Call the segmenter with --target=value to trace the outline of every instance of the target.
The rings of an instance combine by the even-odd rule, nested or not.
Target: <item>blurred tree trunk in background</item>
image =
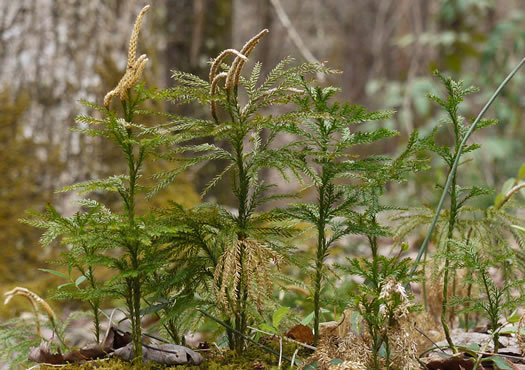
[[[166,40],[166,60],[165,71],[170,72],[166,77],[166,85],[172,87],[171,70],[177,70],[192,73],[208,81],[209,66],[208,62],[219,54],[222,50],[233,47],[232,42],[232,21],[233,5],[232,0],[165,0],[166,8],[165,30]],[[190,176],[197,190],[201,191],[205,186],[225,165],[220,162],[208,164],[196,172],[191,173]],[[207,107],[191,105],[185,105],[175,106],[170,104],[166,109],[181,115],[191,115],[208,119],[210,114]],[[228,204],[233,200],[227,197],[228,192],[221,191],[221,187],[228,186],[228,182],[223,182],[211,194],[212,198]]]
[[[127,45],[132,25],[143,1],[109,1],[95,0],[87,2],[81,1],[22,0],[0,2],[0,33],[0,86],[8,85],[12,94],[16,95],[23,91],[29,94],[30,104],[20,119],[24,125],[23,135],[42,145],[43,150],[39,153],[43,159],[49,158],[52,151],[59,148],[61,158],[67,165],[59,178],[46,176],[47,167],[41,168],[42,185],[46,188],[54,188],[91,177],[99,168],[103,162],[101,155],[92,145],[86,146],[89,139],[69,130],[75,126],[74,118],[82,108],[76,101],[83,98],[101,103],[103,95],[118,78],[125,66]]]
[[[170,70],[175,69],[196,74],[202,78],[207,79],[209,68],[208,62],[222,50],[231,47],[232,37],[232,0],[165,0],[166,14],[166,24],[165,28],[167,65],[165,69]],[[166,84],[171,85],[170,73]]]
[[[54,190],[64,185],[90,178],[103,171],[104,155],[97,142],[68,130],[75,126],[74,117],[81,109],[76,101],[83,98],[100,102],[109,87],[101,76],[108,71],[101,62],[113,57],[115,69],[123,70],[126,62],[126,45],[130,29],[140,5],[138,1],[88,1],[19,0],[0,2],[0,142],[1,171],[0,184],[0,243],[3,247],[0,276],[0,283],[21,284],[38,276],[41,284],[33,289],[43,294],[48,288],[43,277],[38,275],[37,267],[42,267],[41,262],[57,252],[50,250],[42,251],[37,242],[41,231],[17,223],[27,209],[41,210],[52,199]],[[64,198],[61,208],[70,213],[74,210]],[[119,79],[115,72],[114,81]]]

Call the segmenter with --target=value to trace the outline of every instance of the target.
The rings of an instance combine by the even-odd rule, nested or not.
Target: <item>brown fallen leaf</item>
[[[131,337],[126,333],[122,333],[112,326],[109,329],[103,344],[96,344],[96,343],[86,346],[79,350],[73,350],[64,354],[64,359],[66,362],[75,363],[98,359],[104,358],[116,349],[124,347],[131,342]]]
[[[124,347],[131,342],[131,338],[129,334],[123,333],[113,326],[109,328],[103,344],[91,344],[79,350],[73,350],[65,354],[64,357],[65,361],[75,363],[103,358],[117,349]]]
[[[59,349],[57,353],[52,353],[49,343],[42,341],[38,347],[31,347],[29,353],[28,360],[33,361],[38,363],[57,364],[65,364],[65,360]]]
[[[133,348],[129,334],[120,332],[117,328],[111,327],[105,339],[103,344],[91,344],[79,350],[73,350],[68,352],[63,356],[59,349],[58,353],[52,353],[49,343],[43,341],[38,348],[34,347],[30,349],[30,353],[28,359],[39,363],[56,364],[76,363],[103,358],[112,353],[116,356],[124,360],[128,361],[133,359]],[[199,365],[203,360],[202,356],[198,353],[186,347],[173,344],[151,344],[143,346],[143,360],[155,362],[159,364],[170,365],[190,364]]]
[[[111,326],[106,337],[104,342],[103,347],[106,352],[110,352],[119,348],[125,347],[127,345],[132,342],[130,334],[124,333],[113,326]]]
[[[447,358],[435,359],[425,364],[429,370],[472,370],[474,366],[475,360],[472,358],[467,358],[462,354],[461,354]],[[481,370],[486,369],[480,364],[477,369]]]
[[[303,343],[309,344],[313,344],[314,338],[313,334],[312,329],[307,326],[300,324],[293,326],[286,334],[287,337]]]
[[[86,361],[91,360],[100,359],[106,357],[113,350],[107,351],[105,350],[102,345],[98,344],[91,344],[79,350],[74,350],[67,352],[64,356],[65,361],[74,363]]]

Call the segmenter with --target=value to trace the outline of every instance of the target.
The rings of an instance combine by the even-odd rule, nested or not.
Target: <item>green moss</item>
[[[86,362],[81,364],[71,364],[60,367],[60,369],[69,370],[77,370],[100,369],[107,369],[118,370],[129,369],[146,370],[161,369],[165,367],[156,364],[148,363],[144,364],[140,362],[129,362],[123,361],[117,358],[112,358],[110,359],[104,359],[93,361]],[[40,369],[52,370],[56,370],[56,367],[43,365]]]
[[[275,355],[266,351],[259,346],[249,346],[240,357],[235,351],[227,350],[223,352],[216,350],[200,353],[204,356],[205,360],[200,366],[190,365],[180,365],[175,368],[179,370],[228,370],[253,369],[256,363],[261,364],[266,369],[272,369],[277,368],[279,358]],[[106,359],[102,360],[92,361],[82,364],[71,364],[60,368],[65,370],[102,369],[138,369],[142,370],[159,369],[165,368],[164,366],[151,363],[142,364],[141,362],[130,363],[117,359]],[[297,346],[289,343],[283,342],[283,354],[291,358]],[[279,351],[279,343],[277,340],[263,339],[265,345]],[[310,352],[301,347],[297,354],[296,358],[309,356]],[[56,367],[42,366],[41,369],[54,370]],[[283,368],[289,367],[289,363],[283,359]]]

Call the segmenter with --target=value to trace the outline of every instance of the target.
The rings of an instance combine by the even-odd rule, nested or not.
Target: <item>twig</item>
[[[102,342],[103,345],[106,341],[113,323],[113,316],[116,310],[117,309],[113,309],[108,319],[109,320],[109,324],[103,339]],[[99,307],[99,311],[101,311],[104,315],[105,313],[100,309]]]
[[[293,367],[295,362],[295,358],[299,350],[299,348],[296,348],[296,349],[293,354],[291,364],[292,369]]]
[[[219,346],[216,342],[213,342],[213,344],[221,354],[223,351],[224,350],[220,347]]]
[[[271,348],[259,343],[251,338],[248,337],[239,331],[233,328],[220,320],[216,318],[204,311],[200,309],[195,309],[204,315],[209,318],[226,328],[241,336],[248,341],[253,343],[271,353],[279,357],[279,353]],[[282,357],[286,360],[290,362],[292,362],[290,358],[284,355]]]
[[[211,348],[205,348],[201,349],[191,349],[195,352],[208,352],[212,350]]]
[[[312,350],[317,350],[317,348],[313,346],[295,340],[287,337],[282,337],[283,339],[287,341],[292,342],[299,345]],[[246,326],[250,329],[254,331],[259,332],[263,334],[270,335],[272,336],[276,334],[272,333],[270,333],[250,326]]]
[[[447,352],[439,346],[429,337],[422,331],[417,328],[417,324],[418,323],[414,322],[414,326],[415,330],[425,337],[428,340],[437,348],[441,350],[444,354],[445,353]]]
[[[496,208],[496,209],[500,209],[516,192],[523,188],[525,188],[525,182],[521,182],[509,190],[505,196],[505,198],[500,202]]]
[[[279,342],[279,351],[280,349],[279,357],[278,366],[279,370],[281,368],[282,360],[283,347],[282,346],[282,337],[280,337]]]
[[[103,310],[99,309],[108,319],[110,325],[109,325],[105,335],[102,343],[104,343],[106,339],[113,324],[115,329],[116,330],[122,334],[127,334],[126,332],[118,328],[119,323],[117,323],[113,321],[113,317],[114,313],[117,309],[115,309],[117,308],[113,309],[110,316],[108,317],[106,313]],[[170,343],[170,342],[162,338],[149,334],[145,332],[142,332],[142,335],[156,340],[160,342],[166,343]],[[119,310],[125,314],[122,310],[119,309]]]

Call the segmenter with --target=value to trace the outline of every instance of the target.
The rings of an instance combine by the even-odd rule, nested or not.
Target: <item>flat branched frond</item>
[[[273,188],[277,186],[272,184],[267,184],[263,181],[254,181],[252,186],[253,190],[248,202],[247,213],[251,216],[259,206],[265,203],[266,198],[265,194]]]
[[[90,116],[83,115],[79,115],[75,117],[75,121],[76,123],[85,124],[95,124],[93,125],[106,124],[107,122],[107,120],[98,119]]]
[[[28,360],[28,354],[31,347],[38,348],[42,340],[36,329],[43,324],[36,319],[30,318],[17,318],[9,320],[4,320],[0,329],[0,343],[2,350],[0,354],[0,358],[4,363],[9,364],[9,368],[29,368],[33,363]]]
[[[177,119],[169,123],[170,127],[174,134],[171,138],[171,143],[174,144],[182,143],[193,140],[198,138],[202,138],[216,135],[220,132],[214,122],[206,120],[201,120],[189,118],[177,118]]]
[[[308,222],[314,224],[318,223],[319,219],[319,210],[317,206],[313,204],[307,203],[297,203],[295,204],[291,204],[285,209],[282,212],[301,221]]]
[[[204,198],[205,195],[220,182],[229,171],[236,165],[233,161],[232,163],[228,164],[224,169],[211,180],[207,183],[204,189],[201,193],[201,198]]]
[[[255,95],[256,93],[257,83],[260,77],[260,76],[262,65],[260,62],[257,62],[253,68],[249,78],[250,79],[245,82],[245,87],[250,101],[252,101],[256,99]]]
[[[352,146],[360,144],[369,144],[382,139],[394,137],[399,135],[399,132],[385,128],[380,128],[373,131],[364,132],[360,132],[350,133],[349,131],[345,131],[341,139],[337,144],[335,151],[338,152]]]
[[[304,94],[304,90],[291,86],[282,86],[270,89],[263,94],[259,95],[254,95],[245,106],[241,109],[241,117],[245,118],[249,118],[255,113],[267,107],[277,105],[285,105],[294,102],[297,96]]]
[[[460,193],[466,193],[462,199],[459,202],[458,206],[461,207],[467,201],[472,198],[489,195],[493,193],[493,190],[488,188],[484,188],[476,186],[474,186],[470,187],[460,188],[460,191],[458,191],[458,195]]]
[[[154,187],[148,195],[150,197],[156,194],[161,190],[165,188],[175,181],[178,175],[182,173],[189,168],[193,167],[195,164],[212,160],[224,158],[220,154],[213,153],[201,155],[193,158],[186,158],[180,157],[172,159],[183,163],[175,168],[158,173],[153,176],[154,179],[159,181],[155,187]]]
[[[435,136],[440,126],[436,126],[433,130],[431,134],[422,140],[424,147],[440,156],[450,167],[454,160],[453,155],[449,147],[445,145],[441,146],[435,142]]]
[[[273,128],[278,127],[291,134],[306,138],[308,140],[303,142],[315,145],[321,145],[318,134],[319,129],[318,120],[326,119],[330,118],[328,114],[323,112],[300,111],[298,112],[291,112],[275,117],[270,117],[262,123],[264,127]],[[296,144],[298,147],[300,144]]]
[[[331,69],[332,68],[325,67],[323,63],[310,63],[308,62],[289,68],[286,72],[284,76],[284,83],[279,86],[282,87],[291,87],[304,83],[304,79],[306,76],[318,73],[331,74],[336,74],[341,73],[337,70]]]
[[[496,119],[483,119],[479,121],[475,128],[475,131],[477,131],[483,128],[498,124],[498,120]]]
[[[172,71],[172,78],[176,81],[185,86],[196,88],[204,88],[208,90],[210,89],[210,82],[203,80],[197,76],[189,73],[178,71]]]
[[[326,73],[328,74],[337,73],[337,71],[327,68],[321,63],[305,63],[288,68],[289,65],[293,62],[293,58],[288,57],[282,60],[267,76],[262,85],[258,88],[254,98],[257,99],[266,94],[272,89],[283,90],[295,88],[300,88],[304,85],[303,77],[309,75],[317,73]]]
[[[207,104],[211,102],[219,99],[217,96],[211,97],[209,93],[209,89],[201,87],[181,86],[183,85],[172,88],[162,90],[157,94],[158,99],[168,100],[169,101],[175,103],[187,104],[193,102],[198,102],[201,104]]]
[[[259,96],[265,92],[272,87],[278,81],[279,81],[286,72],[287,68],[294,60],[294,59],[290,57],[286,57],[277,64],[269,73],[266,77],[265,80],[259,89]]]
[[[466,95],[479,91],[479,89],[473,86],[465,88],[463,81],[455,81],[448,77],[443,76],[437,69],[434,73],[442,82],[447,90],[448,94],[448,97],[446,101],[444,101],[438,98],[437,100],[432,98],[434,100],[449,112],[455,111],[457,107]]]
[[[86,100],[81,99],[80,101],[79,99],[79,103],[87,107],[101,112],[105,114],[108,114],[108,109],[102,105],[90,102]]]
[[[73,185],[67,186],[57,191],[58,193],[72,191],[77,191],[80,195],[88,192],[101,191],[101,190],[106,191],[116,192],[125,191],[125,186],[124,184],[128,177],[123,175],[119,175],[117,176],[112,176],[105,179],[89,180],[85,182]]]
[[[394,239],[399,242],[403,240],[418,227],[425,226],[430,224],[434,216],[433,209],[429,207],[423,208],[412,208],[407,211],[396,212],[389,218],[393,221],[397,223],[397,225],[394,229]],[[445,223],[446,220],[445,215],[441,215],[440,220]]]
[[[61,216],[55,208],[50,205],[47,207],[46,212],[41,214],[31,213],[32,217],[21,221],[36,227],[46,230],[42,236],[40,241],[43,246],[47,246],[56,239],[61,237],[64,244],[68,244],[71,248],[70,252],[74,255],[78,248],[83,249],[82,254],[86,253],[85,247],[94,248],[97,244],[92,242],[97,238],[97,233],[87,232],[104,228],[117,221],[108,209],[98,204],[94,201],[83,200],[76,203],[83,205],[88,210],[85,212],[78,212],[72,216],[66,217]],[[109,233],[102,239],[98,241],[100,245],[108,242]]]
[[[337,104],[330,108],[330,114],[338,120],[343,127],[353,124],[371,121],[383,120],[391,118],[395,111],[376,111],[368,112],[366,108],[357,104],[352,105],[350,104],[345,104],[340,107]]]
[[[216,160],[217,159],[233,160],[231,153],[213,144],[204,143],[206,144],[190,145],[180,146],[174,149],[169,151],[164,157],[173,157],[178,160],[176,155],[188,152],[197,153],[206,153],[213,154]],[[185,159],[179,158],[183,161]]]
[[[255,153],[248,163],[250,173],[254,174],[264,168],[272,168],[276,169],[280,172],[283,179],[288,180],[288,176],[285,171],[289,169],[293,170],[295,163],[295,154],[286,148],[280,148],[275,150],[267,149],[262,150]]]

